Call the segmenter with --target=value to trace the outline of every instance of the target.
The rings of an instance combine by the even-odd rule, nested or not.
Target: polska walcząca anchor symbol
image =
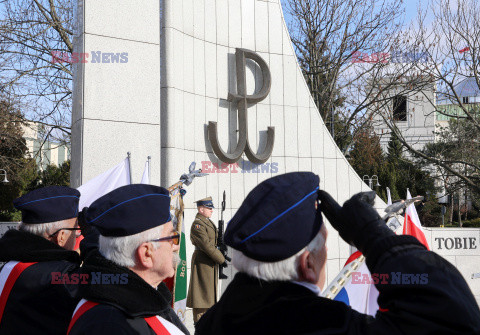
[[[263,100],[268,96],[271,86],[271,74],[267,64],[258,54],[250,50],[237,48],[236,53],[237,94],[228,93],[228,101],[237,102],[239,131],[239,136],[237,144],[232,153],[228,153],[223,151],[218,141],[217,122],[210,121],[208,127],[208,138],[212,146],[214,152],[220,160],[226,163],[234,163],[238,161],[244,151],[250,161],[257,164],[261,164],[267,161],[271,155],[273,149],[275,133],[274,127],[268,127],[267,134],[267,140],[265,150],[261,153],[254,154],[248,140],[248,129],[247,125],[248,115],[248,104],[254,104]],[[261,70],[263,78],[263,87],[255,94],[251,95],[247,95],[246,78],[246,60],[249,59],[257,63]]]

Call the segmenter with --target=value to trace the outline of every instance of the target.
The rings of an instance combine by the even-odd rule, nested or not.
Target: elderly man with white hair
[[[196,335],[283,334],[480,334],[480,311],[470,290],[459,272],[448,262],[436,254],[429,251],[412,236],[397,236],[388,228],[372,206],[375,196],[374,192],[356,194],[341,207],[329,195],[319,189],[319,177],[309,172],[297,172],[281,175],[264,181],[251,191],[228,225],[225,234],[225,243],[233,248],[232,263],[238,272],[219,301],[196,324]],[[322,222],[321,211],[344,240],[355,246],[365,255],[367,264],[372,274],[385,274],[398,273],[427,275],[428,283],[405,282],[401,284],[379,282],[376,286],[380,293],[378,300],[380,309],[374,317],[356,312],[342,302],[329,300],[318,295],[325,284],[326,246],[327,231]]]
[[[85,216],[86,224],[96,227],[100,233],[99,242],[99,253],[93,254],[86,259],[82,267],[82,274],[86,276],[88,282],[80,286],[80,294],[82,298],[73,315],[68,331],[69,335],[89,334],[190,334],[171,307],[172,296],[162,281],[174,275],[179,259],[178,253],[180,236],[172,224],[170,213],[170,194],[165,188],[149,185],[138,184],[121,187],[96,200],[89,208]]]
[[[15,200],[13,205],[22,212],[22,222],[18,230],[10,229],[0,240],[0,262],[7,262],[0,270],[0,334],[65,334],[73,311],[79,300],[76,296],[81,259],[78,253],[73,251],[76,237],[76,231],[80,230],[77,223],[79,197],[80,193],[74,189],[62,186],[51,186],[35,190]],[[69,280],[76,277],[77,281]]]

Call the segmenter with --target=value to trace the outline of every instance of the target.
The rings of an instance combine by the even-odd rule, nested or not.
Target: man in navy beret
[[[80,295],[83,299],[79,302],[69,327],[69,335],[91,334],[189,334],[187,330],[171,307],[172,296],[162,281],[174,275],[179,259],[178,253],[180,235],[171,222],[169,193],[165,188],[143,184],[122,186],[98,199],[90,206],[85,216],[85,222],[99,230],[99,252],[89,255],[82,266],[82,273],[88,277],[88,284],[80,286]]]
[[[78,253],[73,251],[76,235],[79,230],[77,222],[79,197],[80,193],[72,188],[60,186],[51,186],[35,190],[15,200],[14,205],[22,214],[22,222],[18,230],[14,229],[7,231],[0,241],[0,262],[6,262],[0,272],[0,334],[65,334],[73,311],[79,300],[76,296],[81,259]]]
[[[228,225],[225,234],[225,243],[233,248],[232,263],[238,272],[217,304],[210,308],[196,325],[196,334],[251,334],[480,334],[480,311],[470,290],[459,272],[449,263],[438,255],[428,250],[413,236],[396,236],[386,225],[372,206],[375,196],[374,192],[356,194],[341,207],[328,193],[319,190],[319,177],[310,172],[297,172],[278,176],[264,181],[251,191]],[[331,300],[318,296],[325,283],[325,269],[327,254],[325,244],[327,232],[320,213],[324,214],[334,228],[345,241],[355,246],[365,255],[368,268],[373,273],[385,273],[428,274],[428,283],[404,285],[378,284],[380,311],[373,317],[353,310],[342,302]]]

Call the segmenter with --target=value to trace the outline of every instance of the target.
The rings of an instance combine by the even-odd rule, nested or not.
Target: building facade
[[[383,117],[393,121],[398,128],[405,140],[416,150],[421,150],[428,143],[434,142],[435,138],[436,122],[435,102],[436,96],[435,87],[433,86],[424,89],[420,92],[409,92],[400,82],[398,86],[387,93],[392,100],[379,111],[374,113],[372,124],[375,132],[380,138],[380,145],[386,153],[391,131],[384,120]]]
[[[29,122],[22,127],[23,133],[23,138],[25,139],[30,157],[35,159],[38,167],[43,170],[49,165],[59,166],[71,158],[70,148],[68,145],[61,143],[57,143],[50,141],[45,141],[42,135],[44,132],[41,124],[34,122]]]
[[[381,108],[378,112],[374,113],[373,122],[374,131],[380,138],[380,142],[383,150],[386,151],[390,135],[390,129],[385,122],[382,116],[386,116],[389,120],[393,120],[407,142],[416,150],[422,150],[425,144],[435,142],[438,138],[438,133],[441,128],[447,128],[450,120],[457,117],[461,118],[466,116],[459,104],[457,100],[453,98],[453,92],[447,95],[438,93],[435,86],[427,87],[418,92],[407,92],[400,83],[397,89],[392,89],[389,93],[391,101],[388,105]],[[480,109],[480,90],[474,77],[461,80],[454,88],[455,93],[463,103],[465,108],[471,112],[478,112]]]

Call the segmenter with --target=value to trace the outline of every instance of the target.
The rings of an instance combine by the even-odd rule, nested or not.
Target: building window
[[[393,120],[396,121],[407,121],[407,97],[403,95],[393,96]]]
[[[463,99],[463,103],[465,104],[469,104],[469,97],[462,97]]]

